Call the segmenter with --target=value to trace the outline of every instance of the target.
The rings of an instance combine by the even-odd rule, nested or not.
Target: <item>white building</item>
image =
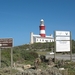
[[[47,36],[46,35],[45,30],[44,21],[45,20],[41,19],[39,29],[40,27],[40,34],[39,35],[35,35],[32,31],[30,35],[31,36],[30,39],[30,44],[37,43],[41,43],[50,42],[54,42],[54,40],[53,35]]]

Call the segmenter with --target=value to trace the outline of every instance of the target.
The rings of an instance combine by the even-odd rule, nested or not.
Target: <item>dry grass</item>
[[[45,51],[37,51],[38,55],[46,55],[47,52]]]
[[[11,68],[5,67],[7,68],[0,68],[0,75],[11,75],[12,72],[12,75],[13,75],[18,71],[13,69],[12,70],[11,72]]]

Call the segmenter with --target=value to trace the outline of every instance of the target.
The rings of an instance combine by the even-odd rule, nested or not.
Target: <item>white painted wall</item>
[[[38,42],[42,43],[49,42],[54,42],[54,39],[52,35],[51,36],[47,36],[44,38],[43,38],[39,35],[34,35],[32,31],[31,35],[30,39],[31,37],[30,44],[33,44],[35,42],[36,43],[40,43]]]
[[[52,38],[39,38],[37,37],[35,42],[37,43],[38,42],[44,43],[47,42],[54,42],[54,39]]]

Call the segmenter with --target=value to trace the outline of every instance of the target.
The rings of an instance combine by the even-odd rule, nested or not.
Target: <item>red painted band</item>
[[[40,30],[45,30],[45,26],[39,26]]]
[[[41,37],[45,37],[47,35],[43,34],[40,34]]]

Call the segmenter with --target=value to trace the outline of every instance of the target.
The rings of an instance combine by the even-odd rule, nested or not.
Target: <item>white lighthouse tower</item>
[[[46,36],[45,29],[44,21],[45,20],[41,19],[39,29],[40,27],[40,35],[41,37],[45,37]]]

